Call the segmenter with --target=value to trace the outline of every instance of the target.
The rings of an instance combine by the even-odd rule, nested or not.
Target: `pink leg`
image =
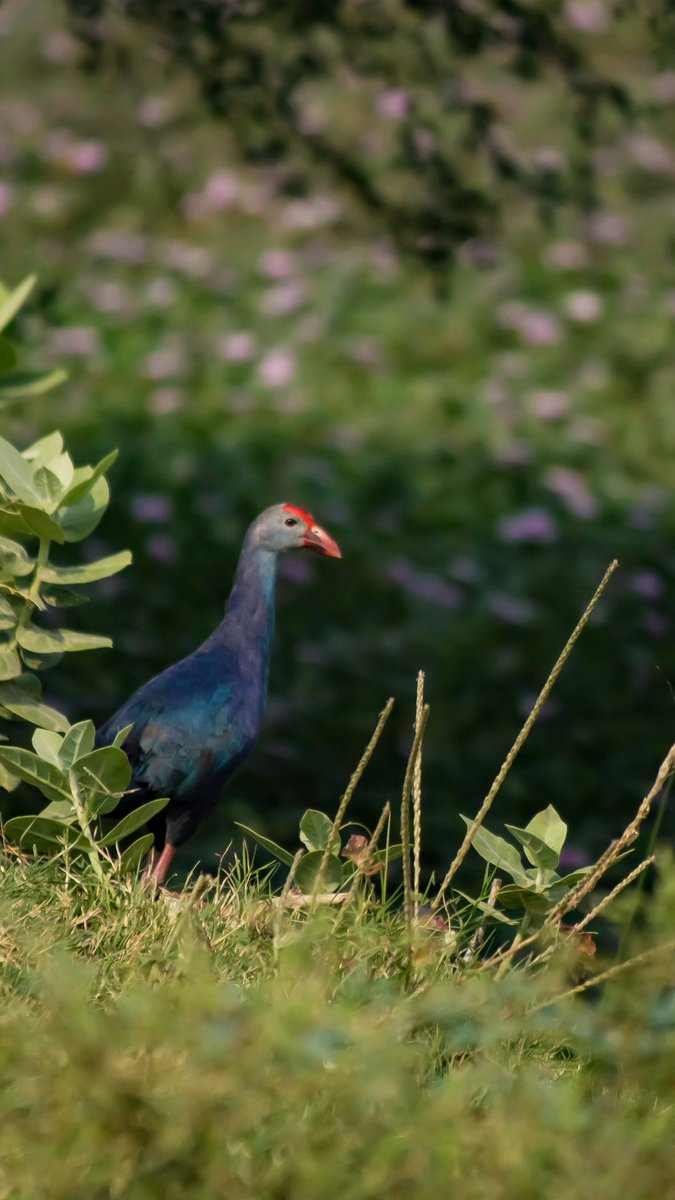
[[[176,852],[176,848],[167,843],[160,855],[154,848],[148,857],[148,861],[143,876],[144,880],[157,886],[161,886],[165,881],[172,861]]]

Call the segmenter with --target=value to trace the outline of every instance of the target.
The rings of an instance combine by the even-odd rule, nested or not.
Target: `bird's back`
[[[253,745],[259,732],[264,698],[259,682],[254,676],[242,677],[238,658],[224,649],[212,647],[208,650],[201,649],[156,676],[136,691],[97,732],[97,745],[109,744],[124,726],[133,725],[123,745],[132,765],[132,785],[158,795],[167,795],[187,803],[205,789],[219,788]]]

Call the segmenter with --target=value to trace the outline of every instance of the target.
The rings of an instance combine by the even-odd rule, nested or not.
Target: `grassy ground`
[[[459,1190],[470,1199],[555,1197],[642,1200],[671,1195],[674,1160],[675,1015],[672,985],[672,922],[675,876],[667,867],[640,918],[637,952],[651,951],[670,938],[671,951],[650,953],[601,987],[565,999],[563,995],[617,960],[591,964],[568,939],[544,965],[491,966],[494,945],[467,963],[446,930],[416,924],[406,936],[398,909],[356,905],[345,913],[326,908],[314,916],[273,906],[268,892],[244,868],[197,904],[149,895],[137,882],[102,885],[83,869],[36,863],[6,853],[0,865],[2,1015],[0,1019],[0,1195],[8,1200],[90,1200],[198,1197],[378,1200],[381,1196],[433,1198]]]

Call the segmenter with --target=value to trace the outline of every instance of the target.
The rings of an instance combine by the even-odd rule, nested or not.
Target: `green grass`
[[[484,962],[463,963],[443,931],[417,927],[408,940],[398,909],[356,906],[345,919],[327,908],[312,916],[275,907],[245,867],[238,878],[223,879],[201,906],[151,895],[136,882],[102,887],[87,867],[74,870],[4,854],[0,870],[2,1009],[0,1017],[0,1085],[3,1097],[0,1131],[0,1195],[11,1200],[90,1200],[200,1197],[376,1200],[383,1195],[425,1199],[461,1190],[468,1197],[597,1197],[608,1200],[620,1193],[633,1200],[669,1194],[675,1162],[672,1102],[675,1067],[672,953],[655,953],[589,994],[551,1003],[592,971],[568,944],[538,969],[522,963],[499,977]],[[662,943],[672,931],[675,874],[666,869],[643,914],[638,944],[642,951]]]

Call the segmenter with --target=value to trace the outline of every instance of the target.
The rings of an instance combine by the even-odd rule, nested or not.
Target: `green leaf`
[[[33,288],[37,277],[33,274],[24,279],[14,290],[0,298],[0,330],[5,329],[22,306]]]
[[[136,840],[125,850],[121,856],[119,866],[120,871],[124,874],[133,874],[139,869],[146,855],[150,850],[154,842],[154,836],[151,832],[140,837]]]
[[[528,824],[526,828],[528,832],[532,833],[558,854],[558,860],[566,839],[567,827],[551,804],[550,804],[547,808],[536,814]]]
[[[528,880],[519,854],[514,846],[480,826],[476,831],[473,841],[473,847],[484,860],[500,869],[505,870],[516,882],[527,886]],[[474,823],[469,819],[461,816],[468,829]]]
[[[93,751],[95,736],[95,728],[92,720],[85,720],[71,726],[65,735],[60,751],[60,759],[65,769],[69,770],[76,761]]]
[[[300,841],[306,846],[309,851],[319,850],[323,851],[327,846],[333,823],[327,815],[317,810],[309,809],[304,814],[300,822]],[[340,846],[339,838],[336,837],[334,849],[339,852]]]
[[[27,398],[43,394],[66,380],[68,376],[66,371],[59,369],[48,371],[17,371],[0,378],[0,407],[4,407],[20,399]]]
[[[62,653],[39,654],[28,651],[22,647],[20,651],[23,662],[30,670],[37,670],[44,671],[52,668],[56,666],[62,661],[63,655]]]
[[[51,801],[38,815],[41,817],[47,817],[68,823],[73,823],[77,817],[72,801]]]
[[[273,856],[286,865],[290,867],[294,861],[294,856],[270,839],[239,822],[234,823],[263,847],[270,852]]]
[[[66,542],[77,542],[88,536],[97,526],[107,507],[109,500],[109,490],[106,480],[101,476],[94,484],[92,490],[81,499],[69,507],[63,508],[59,518]]]
[[[61,545],[64,541],[64,535],[60,526],[52,516],[41,508],[22,502],[17,502],[15,508],[31,534],[43,538],[55,541]]]
[[[593,869],[593,864],[587,866],[576,870],[561,877],[556,881],[555,886],[559,887],[563,886],[567,887],[572,886],[586,877]],[[615,860],[618,861],[625,856],[621,855]]]
[[[4,597],[0,595],[0,630],[5,630],[13,628],[16,624],[18,619],[17,614],[11,604]]]
[[[12,490],[18,498],[29,504],[40,504],[40,496],[34,484],[32,471],[30,466],[20,453],[7,441],[0,437],[0,477]]]
[[[529,862],[540,868],[555,869],[559,861],[559,854],[553,849],[528,829],[523,829],[507,824],[506,828],[523,846]]]
[[[9,571],[13,577],[19,577],[27,575],[33,570],[35,563],[20,544],[5,537],[0,537],[0,569]]]
[[[113,830],[102,839],[100,843],[103,847],[114,844],[146,824],[169,803],[170,797],[165,797],[145,803],[131,813],[126,816],[114,826]]]
[[[56,819],[37,815],[35,816],[21,816],[10,819],[4,826],[6,836],[24,849],[35,849],[39,852],[53,853],[54,848],[66,844],[72,849],[87,849],[89,844],[81,832],[70,824]]]
[[[127,758],[122,750],[111,747],[102,747],[75,758],[70,769],[70,778],[73,784],[87,793],[92,793],[96,796],[119,799],[128,788],[131,777],[131,768]],[[89,728],[83,731],[83,737],[90,741]],[[81,725],[90,726],[92,722],[85,722]]]
[[[10,341],[3,337],[0,337],[0,375],[6,374],[12,371],[16,365],[17,357],[14,347]]]
[[[30,751],[15,747],[0,746],[0,763],[13,775],[37,787],[48,800],[71,800],[71,795],[67,780],[63,771],[49,763]]]
[[[61,769],[60,751],[63,743],[63,737],[56,732],[37,728],[33,731],[32,742],[35,751],[39,757],[48,762]]]
[[[60,567],[51,564],[43,569],[40,577],[47,582],[62,585],[73,585],[89,583],[112,576],[127,567],[132,562],[132,554],[128,551],[123,551],[96,561],[72,566]]]
[[[55,458],[62,454],[64,445],[63,438],[59,431],[55,431],[40,438],[23,451],[23,457],[30,461],[34,471],[39,467],[46,465]]]
[[[43,503],[46,512],[51,513],[57,508],[63,492],[63,486],[57,475],[48,466],[40,466],[34,473],[34,482]]]
[[[40,682],[33,676],[25,673],[16,679],[0,682],[0,704],[11,713],[35,725],[59,732],[65,732],[69,727],[69,723],[63,714],[40,702]]]
[[[18,786],[19,782],[18,778],[12,775],[2,766],[0,766],[0,788],[1,788],[8,792],[12,792]]]
[[[310,894],[314,891],[323,855],[321,849],[306,853],[300,860],[296,870],[294,882],[304,894]],[[322,891],[331,892],[338,890],[342,883],[344,876],[343,865],[337,857],[331,854],[328,858],[321,885]]]
[[[119,730],[114,739],[112,745],[117,748],[121,748],[126,740],[133,727],[133,722]]]
[[[547,896],[532,889],[510,885],[506,885],[499,892],[498,900],[506,909],[524,909],[528,912],[541,914],[547,912],[552,906],[552,899]]]
[[[101,459],[95,467],[84,467],[75,472],[73,485],[63,498],[63,502],[65,506],[71,505],[83,499],[92,489],[94,485],[107,471],[117,459],[119,451],[114,449]]]
[[[87,634],[69,630],[44,630],[32,625],[20,628],[17,632],[17,642],[29,651],[51,653],[83,651],[102,648],[109,648],[113,645],[110,638],[92,634]]]
[[[89,597],[65,588],[53,585],[42,586],[41,593],[42,598],[49,607],[58,608],[66,608],[77,607],[89,602]]]
[[[22,668],[20,659],[14,646],[5,645],[0,647],[0,681],[9,680],[21,675]]]

